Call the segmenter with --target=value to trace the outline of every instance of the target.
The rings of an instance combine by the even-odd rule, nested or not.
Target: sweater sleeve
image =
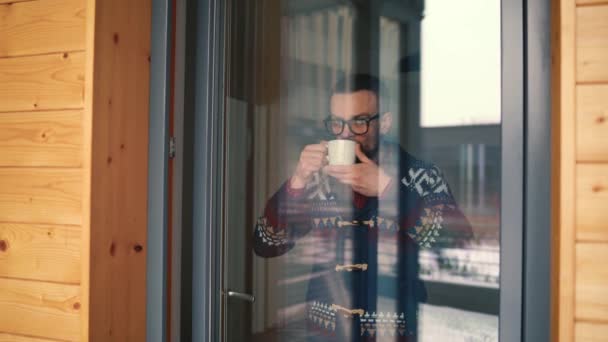
[[[400,183],[402,191],[409,192],[415,199],[415,206],[408,218],[401,221],[406,223],[406,228],[409,235],[421,248],[442,247],[462,247],[468,244],[473,238],[472,229],[469,222],[459,208],[452,194],[448,184],[441,170],[434,166],[420,170],[416,170],[412,173],[417,177],[404,177]]]
[[[281,186],[281,188],[268,200],[263,215],[256,221],[253,237],[253,250],[259,256],[267,258],[283,255],[295,246],[295,241],[309,232],[312,227],[312,222],[309,215],[311,206],[307,198],[305,189],[297,190],[291,189],[289,180]]]

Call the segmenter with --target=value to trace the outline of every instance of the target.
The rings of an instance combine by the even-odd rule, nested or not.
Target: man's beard
[[[366,147],[368,146],[361,145],[361,149],[362,151],[366,156],[368,158],[371,160],[377,161],[376,158],[377,158],[380,144],[380,139],[378,138],[373,141],[372,147]]]

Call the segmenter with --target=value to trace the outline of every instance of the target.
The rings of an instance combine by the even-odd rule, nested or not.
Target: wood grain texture
[[[560,293],[559,289],[560,263],[560,241],[559,237],[560,231],[560,204],[561,194],[560,188],[561,138],[561,72],[561,53],[560,49],[561,45],[560,14],[558,2],[554,2],[554,5],[551,16],[551,83],[551,108],[552,112],[551,129],[551,169],[551,211],[552,236],[551,247],[552,251],[551,274],[551,294],[550,323],[551,329],[550,336],[553,341],[558,341],[559,331],[559,309]]]
[[[597,5],[608,4],[608,0],[577,0],[577,5]]]
[[[554,143],[552,163],[554,164],[552,178],[553,185],[552,210],[554,256],[556,257],[553,278],[554,294],[552,308],[554,330],[552,338],[560,342],[571,342],[574,338],[575,269],[575,164],[576,160],[575,149],[575,70],[576,65],[575,34],[576,25],[575,6],[575,0],[556,0],[553,21],[554,29],[552,33],[556,35],[553,39],[553,72],[554,103],[558,104],[553,109]]]
[[[577,85],[577,159],[580,161],[601,161],[608,162],[608,84],[604,85]]]
[[[0,112],[83,108],[84,56],[84,52],[77,53],[63,53],[37,56],[10,58],[0,58]]]
[[[561,154],[562,126],[562,113],[561,109],[562,103],[562,94],[563,90],[561,73],[562,61],[562,24],[560,7],[562,2],[554,0],[551,16],[551,83],[551,108],[552,112],[551,129],[551,144],[553,148],[551,150],[551,181],[552,194],[551,199],[551,211],[552,237],[551,246],[552,250],[551,275],[551,305],[550,314],[551,330],[550,334],[553,341],[559,341],[560,331],[560,297],[561,293],[560,282],[561,256],[560,258],[561,242],[560,236],[561,232],[561,217],[560,213],[561,203],[561,180],[562,158]]]
[[[16,278],[76,284],[80,283],[80,227],[68,226],[40,225],[28,224],[0,223],[0,277]]]
[[[127,2],[120,0],[95,1],[94,54],[90,112],[92,116],[90,219],[90,290],[89,341],[144,341],[146,337],[146,286],[147,196],[148,134],[151,0],[135,0]]]
[[[608,324],[595,323],[585,322],[577,322],[575,325],[575,342],[605,342],[608,338]]]
[[[578,164],[577,168],[576,193],[576,218],[577,240],[608,241],[608,164]]]
[[[85,22],[85,15],[84,0],[37,0],[39,1],[20,2],[9,5],[0,5],[0,38],[0,57],[41,54],[53,52],[60,52],[80,50],[84,50]]]
[[[80,328],[80,341],[90,341],[90,285],[91,263],[91,242],[90,238],[91,226],[90,213],[91,215],[91,199],[92,169],[91,165],[92,155],[93,91],[93,85],[95,60],[95,46],[96,4],[97,0],[85,0],[86,4],[86,25],[85,40],[86,48],[85,71],[84,98],[83,127],[83,163],[82,172],[83,176],[82,183],[82,227],[81,242],[81,281],[80,285],[82,294],[88,294],[82,298],[82,302]]]
[[[0,168],[0,222],[18,222],[81,225],[81,190],[82,172],[78,169],[40,169],[18,168]]]
[[[575,316],[577,320],[583,320],[604,321],[608,323],[608,285],[608,269],[605,265],[608,258],[608,244],[600,243],[577,243],[576,248],[576,297]]]
[[[50,340],[41,338],[32,337],[21,335],[10,334],[4,333],[0,333],[0,342],[51,342],[54,340]]]
[[[0,166],[29,166],[80,167],[82,163],[82,111],[76,110],[68,111],[24,112],[0,113],[0,162]]]
[[[79,336],[79,319],[80,297],[79,286],[0,278],[0,331],[6,333],[19,334],[36,337],[65,340],[77,340]]]
[[[604,82],[608,81],[608,5],[602,5],[600,6],[590,6],[578,7],[576,10],[577,15],[576,22],[577,26],[576,35],[577,59],[577,82]]]
[[[22,2],[37,1],[39,0],[0,0],[0,5],[6,6],[10,6],[16,3]]]

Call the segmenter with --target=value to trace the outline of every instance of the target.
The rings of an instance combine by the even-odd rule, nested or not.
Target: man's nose
[[[345,124],[343,129],[340,135],[338,136],[341,138],[349,138],[353,136],[353,134],[351,130],[350,129],[349,125]]]

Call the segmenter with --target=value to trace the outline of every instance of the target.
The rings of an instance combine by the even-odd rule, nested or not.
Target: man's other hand
[[[327,164],[327,141],[322,141],[318,144],[313,144],[305,146],[300,155],[299,161],[295,172],[291,179],[290,186],[294,189],[299,189],[304,188],[307,183],[315,172],[317,172]]]
[[[356,154],[361,163],[350,165],[329,165],[323,168],[324,172],[335,178],[342,183],[351,186],[353,190],[363,195],[370,197],[376,197],[381,195],[386,189],[390,183],[390,177],[375,163],[371,160],[363,153],[359,144],[356,145]]]

